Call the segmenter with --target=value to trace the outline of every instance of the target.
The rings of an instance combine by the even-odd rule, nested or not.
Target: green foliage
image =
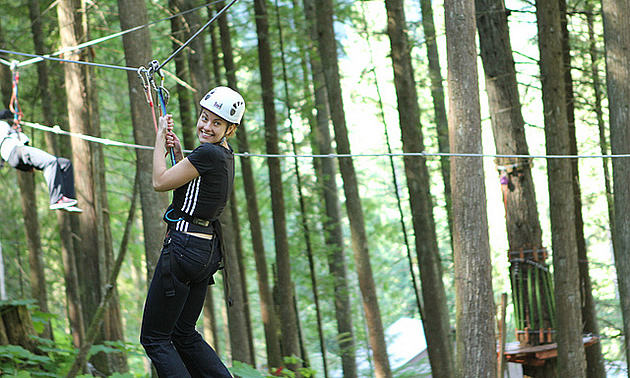
[[[20,346],[14,345],[2,345],[0,348],[0,375],[8,375],[21,377],[28,376],[55,376],[50,369],[53,368],[53,361],[50,357],[35,354]],[[24,375],[24,372],[29,372],[28,375]]]
[[[295,378],[296,373],[285,368],[273,368],[271,373],[265,373],[258,370],[248,364],[238,361],[233,361],[233,368],[229,368],[230,372],[243,378],[267,378],[280,377]],[[299,368],[298,373],[305,378],[315,377],[315,371],[310,368]],[[301,359],[295,356],[285,356],[283,359],[286,364],[297,364],[303,362]]]

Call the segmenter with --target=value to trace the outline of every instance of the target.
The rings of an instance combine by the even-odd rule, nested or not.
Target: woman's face
[[[218,143],[225,136],[229,126],[228,122],[207,109],[203,108],[197,123],[197,135],[201,144],[206,143]]]

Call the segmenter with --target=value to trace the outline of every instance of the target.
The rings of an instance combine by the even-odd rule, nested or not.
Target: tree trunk
[[[440,153],[449,153],[449,144],[448,121],[446,111],[442,72],[440,65],[437,41],[431,0],[420,0],[422,19],[422,23],[427,53],[428,73],[431,84],[431,96],[433,101],[434,117],[437,131],[438,147]],[[449,235],[452,244],[452,201],[450,177],[450,158],[445,156],[440,159],[441,167],[441,172],[444,184],[444,194],[450,234]]]
[[[180,125],[194,125],[196,121],[192,94],[189,89],[196,90],[193,88],[186,88],[178,82],[176,85],[174,93],[177,95],[180,115],[179,121]],[[183,16],[171,18],[171,34],[173,41],[172,45],[174,51],[180,47],[187,39],[188,35],[184,27]],[[178,54],[173,59],[175,63],[177,77],[186,83],[190,82],[190,72],[185,54]],[[184,148],[190,150],[194,149],[197,142],[196,129],[192,127],[183,127],[181,132]],[[178,13],[182,10],[177,6],[178,0],[169,0],[169,7],[173,13]],[[210,89],[203,87],[201,91]]]
[[[78,348],[82,344],[84,336],[84,326],[80,299],[78,278],[76,270],[73,237],[70,219],[71,215],[66,212],[57,212],[61,243],[61,251],[64,269],[67,306],[67,313],[73,339],[73,345]],[[53,125],[56,118],[52,102],[53,96],[50,91],[48,66],[46,60],[37,63],[38,83],[39,94],[42,102],[42,109],[41,116],[44,124]],[[29,12],[35,53],[43,56],[46,52],[43,39],[44,33],[41,21],[40,2],[36,0],[29,0]],[[56,156],[60,156],[60,150],[57,142],[58,136],[47,132],[45,136],[48,149]]]
[[[558,318],[557,327],[558,351],[558,369],[563,374],[573,377],[585,377],[585,357],[582,339],[581,300],[579,289],[579,272],[578,267],[574,199],[566,193],[573,193],[571,162],[567,159],[552,159],[547,159],[547,175],[548,179],[554,268],[555,294],[557,313],[564,315]],[[565,89],[562,54],[562,41],[559,6],[557,1],[537,1],[537,20],[539,39],[540,61],[546,144],[547,155],[570,155],[569,144],[570,140],[565,99]]]
[[[80,247],[81,253],[75,254],[77,265],[83,267],[78,271],[81,284],[81,292],[83,315],[87,322],[91,320],[100,300],[106,272],[107,250],[105,243],[106,238],[103,215],[103,202],[97,189],[100,179],[99,148],[92,149],[87,141],[72,137],[71,142],[74,155],[73,164],[76,175],[75,186],[79,202],[84,211],[81,215],[80,232]],[[75,64],[65,64],[65,83],[68,102],[68,110],[70,130],[75,133],[90,135],[98,135],[98,130],[94,128],[90,122],[91,116],[98,116],[90,113],[90,103],[86,102],[90,97],[88,85],[88,76],[86,66]],[[86,35],[81,15],[83,14],[80,1],[72,0],[62,0],[58,6],[58,19],[62,47],[76,46]],[[108,363],[105,355],[101,358],[97,355],[92,358],[95,368],[103,372],[110,372],[119,368]],[[114,329],[106,329],[98,340],[116,338]],[[80,53],[69,53],[64,56],[66,59],[85,60]]]
[[[494,302],[492,294],[492,279],[486,203],[485,183],[482,158],[453,156],[451,163],[451,183],[453,199],[453,230],[456,300],[456,377],[494,377],[496,373],[496,351],[494,327]],[[446,0],[445,5],[445,20],[447,43],[449,109],[449,133],[451,154],[477,154],[482,153],[480,112],[475,31],[474,0]]]
[[[555,342],[553,330],[556,318],[552,298],[553,293],[548,288],[551,281],[551,274],[545,261],[547,256],[546,250],[542,245],[542,230],[540,224],[530,159],[497,158],[495,162],[500,176],[505,212],[508,241],[508,254],[517,339],[524,346],[544,344]],[[487,95],[495,144],[497,153],[503,155],[529,155],[513,58],[508,26],[507,14],[502,1],[492,0],[476,0],[477,26],[479,33],[481,55],[484,67]],[[548,365],[556,365],[556,359],[548,359],[542,367],[532,366],[533,374],[544,376],[542,371],[554,371]]]
[[[11,83],[12,83],[11,75],[11,71],[9,66],[4,64],[0,64],[0,94],[3,106],[3,109],[9,102],[11,97],[12,89]],[[7,44],[4,39],[2,26],[0,23],[0,48],[4,49],[8,49]]]
[[[450,337],[450,327],[446,296],[442,276],[442,268],[433,216],[433,202],[431,197],[429,173],[424,158],[405,156],[404,161],[413,221],[424,305],[423,324],[426,336],[430,362],[433,374],[437,376],[450,377],[454,375],[453,350]],[[388,18],[388,31],[391,47],[391,53],[398,104],[399,121],[402,135],[403,153],[419,153],[424,151],[424,147],[414,72],[411,59],[410,47],[407,39],[406,19],[402,0],[385,0]]]
[[[280,348],[280,340],[278,332],[278,321],[269,282],[269,278],[258,206],[254,175],[251,160],[246,157],[241,157],[240,160],[250,228],[260,302],[261,319],[264,329],[266,343],[267,363],[268,367],[278,367],[283,366],[282,355]],[[236,71],[227,16],[224,15],[218,19],[218,23],[221,39],[221,46],[228,85],[238,91],[238,84],[236,78]],[[236,133],[238,148],[241,152],[250,152],[245,122],[241,122]],[[225,5],[221,2],[217,4],[217,8],[221,8]]]
[[[577,251],[579,264],[580,290],[582,297],[581,304],[583,328],[583,333],[599,335],[599,329],[589,269],[588,258],[584,229],[581,194],[578,165],[578,159],[572,159],[571,164],[574,199]],[[575,116],[575,102],[571,69],[571,50],[567,17],[566,0],[559,0],[561,18],[565,89],[570,142],[569,149],[571,155],[578,155]],[[586,357],[586,370],[588,378],[605,378],[606,374],[600,341],[585,349]]]
[[[229,333],[233,360],[242,362],[253,365],[251,349],[251,345],[248,338],[247,317],[244,291],[247,289],[242,285],[240,262],[238,258],[235,240],[235,233],[239,231],[234,227],[231,206],[226,206],[221,216],[221,220],[224,238],[223,239],[226,255],[224,258],[225,267],[223,271],[228,303],[232,302],[232,306],[228,306],[228,319]]]
[[[611,150],[614,155],[630,153],[630,131],[627,126],[630,122],[630,110],[627,106],[630,102],[630,84],[627,79],[630,75],[630,16],[630,4],[624,0],[602,0],[604,28],[604,39],[606,47],[606,77],[609,106],[609,113]],[[613,160],[613,182],[615,221],[616,232],[614,234],[613,244],[622,314],[624,324],[623,328],[625,336],[630,334],[630,216],[630,160],[617,158]],[[626,337],[626,361],[630,361],[630,346]]]
[[[209,81],[208,68],[206,64],[206,54],[205,43],[202,34],[198,37],[193,39],[187,47],[188,64],[190,68],[190,76],[192,80],[192,85],[196,90],[194,94],[195,104],[196,108],[199,102],[205,95],[209,89]],[[186,36],[186,40],[199,30],[202,25],[198,12],[189,12],[184,15],[187,26],[188,35]],[[197,4],[192,0],[175,0],[179,5],[180,11],[185,11],[194,8]]]
[[[232,219],[232,228],[237,231],[234,234],[234,241],[236,252],[236,256],[239,263],[240,283],[242,290],[244,308],[243,308],[246,332],[250,355],[248,359],[254,367],[256,364],[256,357],[253,332],[251,320],[250,299],[248,294],[247,273],[244,261],[245,262],[242,239],[240,233],[241,227],[238,209],[239,209],[235,191],[233,191],[231,197],[230,203]]]
[[[337,342],[341,356],[343,376],[347,378],[354,378],[358,377],[356,358],[355,341],[352,310],[348,284],[346,256],[342,226],[342,217],[341,206],[337,184],[337,172],[334,159],[315,159],[313,163],[317,173],[318,186],[324,201],[324,212],[321,214],[329,268],[330,273],[333,278],[333,293],[336,319],[337,323]],[[316,116],[312,118],[312,107],[307,109],[313,142],[313,148],[318,154],[327,155],[334,152],[329,122],[330,114],[322,64],[317,54],[317,31],[315,5],[314,0],[303,0],[305,19],[312,44],[308,53],[312,76],[313,91]],[[304,85],[309,88],[311,84],[308,82]]]
[[[49,312],[47,296],[47,292],[42,248],[40,238],[40,231],[37,210],[37,203],[35,193],[35,187],[34,172],[17,171],[20,190],[22,207],[24,219],[25,232],[29,254],[29,263],[30,283],[32,296],[37,302],[40,311],[47,313]],[[52,339],[52,331],[50,322],[47,322],[40,336],[48,339]]]
[[[281,162],[279,158],[267,159],[269,173],[276,252],[277,283],[279,315],[282,337],[281,347],[283,356],[301,356],[298,340],[298,331],[293,292],[293,283],[291,277],[291,270],[288,237],[286,227],[286,221]],[[258,48],[264,116],[266,150],[267,154],[279,155],[277,124],[274,102],[274,84],[268,22],[265,0],[255,0],[256,27],[258,39]],[[286,364],[290,370],[297,371],[301,364]]]
[[[145,168],[152,166],[152,150],[136,149],[136,163],[140,177],[140,193],[145,253],[147,268],[147,281],[151,280],[161,250],[165,229],[162,219],[163,210],[167,207],[169,199],[168,194],[153,191],[151,170]],[[151,109],[147,103],[140,83],[136,73],[130,71],[127,75],[133,127],[134,141],[140,145],[152,145],[155,140],[155,130],[150,121],[152,118]],[[125,52],[125,61],[127,66],[137,67],[146,65],[152,58],[149,30],[144,28],[123,36],[123,44]],[[124,30],[147,23],[148,19],[145,2],[141,0],[118,0],[121,28]]]
[[[358,191],[357,179],[352,158],[344,157],[339,160],[340,170],[344,184],[347,212],[350,224],[352,242],[357,271],[369,336],[370,345],[372,349],[376,378],[392,377],[392,373],[389,362],[383,327],[370,260],[362,208],[360,197]],[[318,49],[322,64],[332,120],[335,132],[335,139],[338,154],[351,154],[343,104],[337,53],[337,43],[334,32],[333,23],[333,6],[331,0],[323,0],[316,7],[316,13],[318,36]]]

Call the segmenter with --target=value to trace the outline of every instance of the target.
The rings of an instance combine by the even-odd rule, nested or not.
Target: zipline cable
[[[621,154],[615,155],[611,154],[589,155],[511,155],[491,154],[469,153],[434,153],[424,151],[416,153],[377,153],[355,154],[263,154],[244,152],[234,154],[237,156],[243,157],[280,158],[343,158],[366,157],[374,158],[377,157],[403,157],[407,156],[414,157],[446,157],[477,158],[487,158],[546,159],[590,159],[621,158],[630,158],[630,154]],[[115,146],[134,148],[151,150],[155,147],[120,142],[109,139],[96,137],[78,133],[74,133],[63,130],[57,125],[52,127],[25,121],[21,121],[22,125],[48,132],[75,137],[101,144]],[[190,153],[192,150],[184,150],[183,153]]]
[[[147,27],[153,26],[155,24],[199,10],[199,9],[206,8],[219,2],[219,0],[211,3],[205,4],[164,18],[131,28],[106,36],[71,47],[67,47],[56,52],[43,55],[38,55],[28,60],[18,63],[18,67],[24,66],[39,62],[47,58],[57,56],[68,52],[72,52],[104,42]],[[11,65],[12,63],[1,58],[0,59],[0,63],[7,65]]]
[[[219,17],[226,12],[226,10],[239,0],[233,0],[219,11],[203,26],[183,44],[164,61],[162,63],[157,69],[161,69],[165,65],[192,42],[195,38],[215,21]]]
[[[106,64],[81,61],[64,59],[47,56],[42,56],[34,54],[25,53],[13,51],[2,49],[0,49],[0,53],[10,54],[15,55],[29,57],[37,58],[41,58],[47,60],[62,62],[67,63],[73,63],[99,67],[131,71],[137,71],[137,68],[128,67],[122,66],[118,66]]]

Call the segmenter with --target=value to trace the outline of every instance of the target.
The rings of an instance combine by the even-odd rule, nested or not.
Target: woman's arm
[[[165,158],[166,154],[166,146],[165,139],[167,134],[172,130],[173,124],[172,116],[168,114],[160,118],[153,156],[153,186],[155,191],[166,191],[175,189],[183,185],[199,176],[198,171],[187,158],[180,161],[175,165],[168,169]],[[176,155],[181,156],[181,147]],[[169,144],[174,143],[176,136]]]

